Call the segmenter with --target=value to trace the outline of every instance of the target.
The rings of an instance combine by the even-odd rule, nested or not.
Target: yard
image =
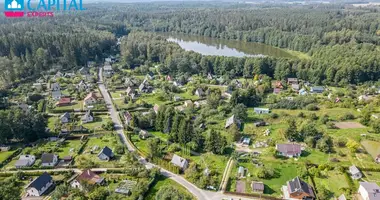
[[[16,151],[3,151],[5,152],[0,152],[0,163],[4,161]]]
[[[372,159],[376,159],[377,156],[380,155],[380,142],[372,141],[368,140],[365,140],[361,141],[361,143],[369,154],[374,158]]]
[[[192,196],[185,188],[174,181],[168,178],[163,176],[159,176],[158,180],[156,181],[148,191],[146,197],[143,199],[150,200],[155,200],[155,197],[158,192],[160,189],[161,188],[165,186],[172,186],[178,189],[182,194],[186,194],[190,196]],[[194,197],[193,199],[195,199]]]

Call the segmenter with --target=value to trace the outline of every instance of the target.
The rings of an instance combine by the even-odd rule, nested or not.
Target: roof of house
[[[299,90],[300,86],[299,84],[293,84],[291,85],[292,89]]]
[[[85,98],[84,100],[89,100],[87,99],[94,98],[96,100],[99,98],[94,94],[96,93],[90,92]]]
[[[350,165],[349,170],[351,174],[355,174],[360,173],[360,170],[354,165],[352,166],[351,167]]]
[[[257,107],[253,109],[256,111],[268,111],[271,109],[267,108],[257,108]]]
[[[171,163],[172,163],[182,168],[186,167],[186,166],[188,162],[187,160],[175,154],[174,154],[172,158]]]
[[[127,112],[124,112],[124,118],[127,120],[131,120],[132,118],[132,116],[129,111],[125,111]]]
[[[57,155],[50,153],[44,153],[43,155],[42,153],[41,159],[42,161],[40,162],[45,163],[52,163],[54,161],[54,157]]]
[[[346,198],[344,194],[343,194],[339,196],[338,199],[339,200],[346,200]]]
[[[85,170],[75,179],[78,181],[84,181],[91,184],[98,184],[102,182],[103,182],[104,178],[101,177],[93,172],[89,169]]]
[[[369,200],[380,200],[380,188],[376,183],[370,182],[359,182],[360,186],[362,186],[368,193]]]
[[[63,115],[62,114],[60,118],[62,118],[60,119],[64,118],[64,117],[69,119],[70,117],[70,113],[69,112],[65,112]]]
[[[240,124],[240,120],[236,119],[234,115],[231,116],[231,117],[226,120],[225,128],[229,127],[230,126],[234,123],[237,123],[238,126]]]
[[[16,168],[18,166],[28,166],[30,162],[29,160],[25,159],[20,159],[22,160],[17,160],[15,164]]]
[[[111,149],[109,147],[105,146],[101,151],[99,154],[102,154],[106,155],[106,156],[111,158],[112,156],[113,158],[113,153]]]
[[[297,144],[277,144],[276,146],[276,150],[282,153],[289,155],[289,154],[291,155],[300,154],[301,152],[301,145]]]
[[[28,188],[34,188],[38,190],[38,191],[42,191],[40,190],[47,185],[47,184],[53,180],[51,176],[48,173],[44,172],[44,173],[33,181],[28,185]]]
[[[298,81],[298,79],[296,78],[289,78],[287,79],[289,83],[289,81]]]
[[[105,64],[103,68],[104,68],[105,71],[112,71],[112,66],[111,65],[107,63],[108,64]]]
[[[245,170],[245,168],[241,166],[239,166],[238,170],[238,174],[239,173],[243,174]]]
[[[311,90],[316,90],[320,91],[324,90],[324,87],[322,86],[315,86],[311,87]]]
[[[130,87],[128,87],[126,91],[127,95],[128,95],[132,92],[132,88]]]
[[[201,88],[197,88],[195,92],[196,93],[198,93],[198,95],[203,95],[204,93],[204,92]]]
[[[67,104],[71,102],[71,98],[69,97],[63,97],[65,98],[60,98],[60,101],[59,99],[58,104]]]
[[[55,91],[52,91],[52,95],[53,99],[55,97],[60,97],[61,95],[61,91],[59,90]]]
[[[260,182],[252,181],[251,186],[253,190],[258,191],[264,191],[264,186],[263,182]]]
[[[92,110],[87,110],[84,116],[83,117],[83,118],[87,118],[91,116],[92,118],[93,116],[93,112],[90,111]]]
[[[289,193],[299,192],[303,192],[306,193],[312,197],[316,196],[314,194],[313,188],[307,184],[307,183],[303,181],[298,177],[295,178],[287,182],[287,186],[288,186]]]

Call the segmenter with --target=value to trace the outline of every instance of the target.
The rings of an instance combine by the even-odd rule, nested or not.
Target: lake
[[[214,38],[200,36],[186,35],[182,34],[162,33],[161,35],[166,36],[168,41],[175,42],[181,46],[184,49],[188,51],[193,51],[199,53],[203,55],[218,56],[246,57],[261,57],[268,56],[277,57],[294,58],[298,58],[285,50],[264,44],[260,43],[248,42],[233,40],[218,39]]]

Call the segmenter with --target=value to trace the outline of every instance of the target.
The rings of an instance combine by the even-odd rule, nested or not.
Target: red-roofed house
[[[70,97],[66,97],[64,98],[60,98],[60,99],[56,104],[56,106],[59,106],[57,107],[62,106],[67,106],[71,104],[71,98]]]

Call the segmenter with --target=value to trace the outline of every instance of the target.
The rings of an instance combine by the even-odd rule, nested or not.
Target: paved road
[[[181,176],[173,173],[162,168],[160,168],[161,174],[175,181],[180,184],[184,187],[198,199],[201,200],[215,200],[228,199],[232,198],[236,199],[236,197],[229,196],[225,195],[221,192],[213,192],[200,189],[193,184],[189,182]],[[116,131],[122,141],[127,147],[129,151],[135,151],[134,147],[126,137],[123,131],[123,126],[117,111],[112,103],[112,99],[108,92],[106,87],[103,82],[102,68],[100,68],[98,76],[99,76],[98,87],[103,96],[105,102],[109,111],[111,118],[115,126]],[[160,167],[148,162],[144,158],[140,157],[139,161],[143,164],[149,169],[155,167]],[[239,198],[238,199],[244,200],[245,198]]]

